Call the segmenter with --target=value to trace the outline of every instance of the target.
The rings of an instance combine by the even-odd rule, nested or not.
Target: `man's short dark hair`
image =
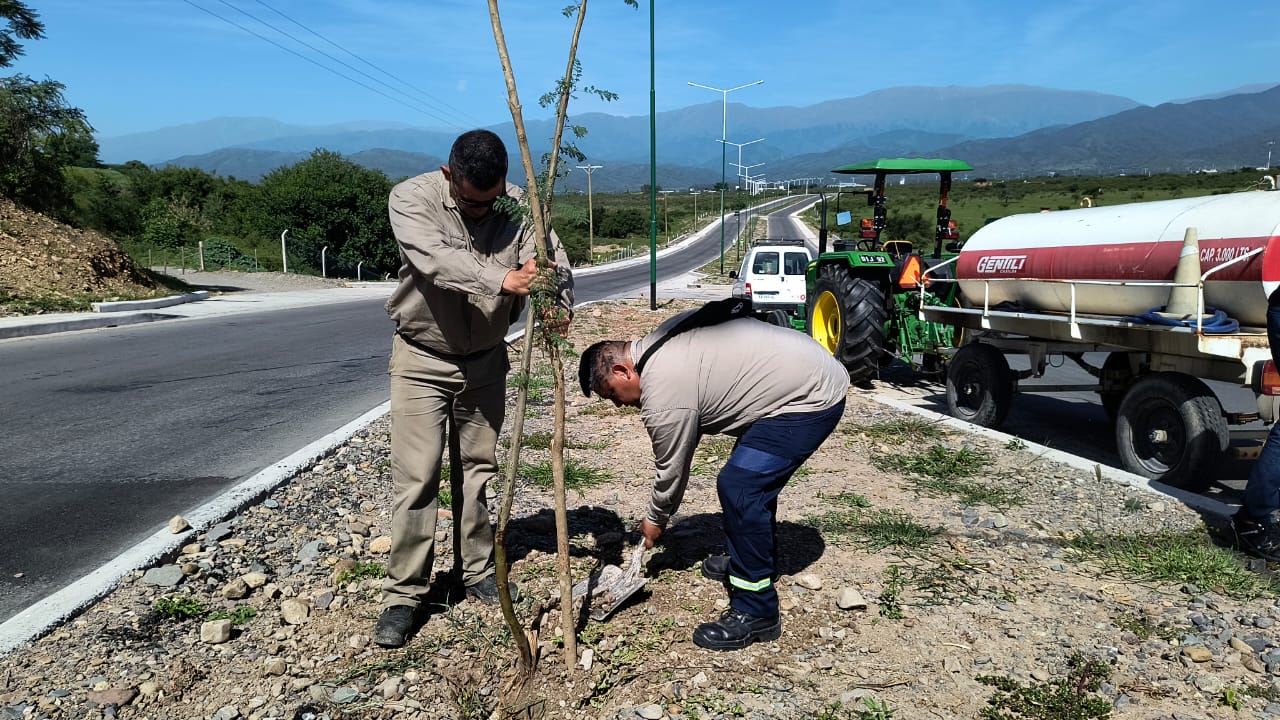
[[[499,136],[489,130],[477,129],[462,134],[453,142],[448,161],[450,170],[479,190],[489,190],[505,180],[508,167],[508,155],[504,144]]]
[[[603,340],[595,343],[581,353],[578,371],[578,377],[581,389],[585,397],[590,397],[593,389],[599,386],[608,375],[613,365],[622,362],[625,357],[628,342],[617,340]]]

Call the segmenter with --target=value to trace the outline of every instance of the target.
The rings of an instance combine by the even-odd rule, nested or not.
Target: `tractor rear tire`
[[[815,280],[813,301],[809,304],[808,324],[809,334],[831,353],[849,372],[851,382],[858,383],[868,381],[877,376],[886,347],[885,325],[888,317],[883,290],[870,281],[853,276],[846,268],[833,264],[820,267]]]

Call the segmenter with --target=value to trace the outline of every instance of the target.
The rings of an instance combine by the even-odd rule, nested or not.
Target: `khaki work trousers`
[[[382,607],[401,605],[418,606],[427,594],[433,563],[441,464],[446,436],[449,442],[452,507],[454,514],[454,570],[469,587],[493,572],[493,531],[487,505],[487,483],[497,477],[496,444],[505,413],[505,379],[509,364],[503,344],[489,352],[456,361],[433,355],[407,343],[395,334],[389,368],[391,381],[391,469],[394,492],[391,548],[383,590]]]

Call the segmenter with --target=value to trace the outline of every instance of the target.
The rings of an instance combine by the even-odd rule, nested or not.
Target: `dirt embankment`
[[[86,309],[90,301],[114,299],[137,299],[166,294],[170,292],[140,267],[112,240],[96,232],[76,229],[39,214],[26,210],[6,199],[0,197],[0,314],[26,314],[53,310]]]

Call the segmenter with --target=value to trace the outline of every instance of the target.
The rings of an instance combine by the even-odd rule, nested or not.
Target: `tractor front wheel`
[[[886,344],[885,325],[888,317],[883,291],[869,280],[853,276],[846,268],[832,264],[819,268],[814,287],[814,297],[809,308],[808,326],[810,335],[848,369],[852,383],[870,380],[877,375]]]

